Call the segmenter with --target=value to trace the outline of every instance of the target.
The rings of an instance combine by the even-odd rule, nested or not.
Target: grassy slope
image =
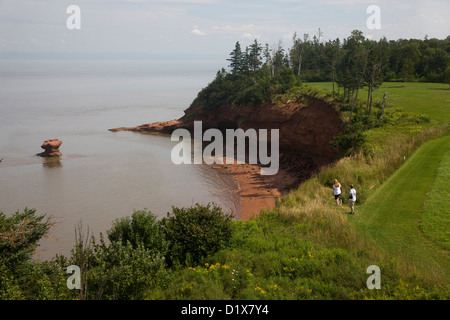
[[[422,146],[407,160],[403,166],[369,197],[366,203],[359,208],[360,212],[359,218],[353,219],[353,222],[362,235],[374,240],[381,249],[388,253],[401,257],[400,261],[404,263],[403,267],[410,271],[416,271],[440,282],[445,281],[450,282],[450,257],[445,250],[423,234],[420,223],[425,217],[425,221],[430,221],[430,216],[435,216],[440,213],[429,212],[434,206],[425,206],[429,201],[429,192],[436,183],[443,185],[442,177],[437,175],[437,170],[446,152],[450,150],[450,135],[427,142]],[[374,93],[374,102],[380,102],[385,91],[388,95],[388,106],[401,106],[407,111],[421,113],[429,116],[434,123],[450,123],[450,93],[449,86],[445,84],[421,83],[408,83],[405,88],[402,83],[384,83],[382,87]],[[313,87],[331,90],[331,83],[307,83]],[[435,222],[434,226],[428,224],[427,235],[435,233],[439,223]],[[360,101],[365,102],[367,90],[361,90]],[[438,206],[448,211],[448,203],[443,202]],[[441,242],[448,242],[445,231],[441,235]],[[440,228],[446,219],[441,213]]]
[[[371,238],[385,251],[395,256],[400,256],[405,264],[403,267],[410,271],[417,268],[419,272],[441,281],[445,279],[450,283],[450,256],[435,243],[423,235],[420,228],[424,204],[435,180],[437,169],[446,151],[450,150],[450,135],[429,141],[419,148],[405,163],[400,169],[396,172],[361,206],[359,215],[354,222],[362,236]]]

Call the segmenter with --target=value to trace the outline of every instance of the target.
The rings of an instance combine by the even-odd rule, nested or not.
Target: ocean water
[[[36,209],[37,213],[51,216],[55,225],[41,242],[36,254],[36,258],[49,259],[57,254],[69,255],[75,243],[75,227],[80,224],[96,238],[110,228],[115,219],[131,215],[134,210],[148,209],[161,218],[174,206],[186,207],[199,203],[216,202],[224,211],[239,214],[240,202],[236,192],[237,184],[230,176],[207,165],[176,165],[171,162],[170,153],[175,144],[168,135],[155,135],[130,132],[111,132],[107,129],[125,126],[135,126],[145,123],[175,119],[181,117],[198,92],[210,82],[223,64],[218,61],[142,61],[0,60],[0,160],[0,210],[8,216],[27,207]],[[40,147],[46,139],[60,139],[62,156],[58,158],[43,158],[35,155],[43,151]]]

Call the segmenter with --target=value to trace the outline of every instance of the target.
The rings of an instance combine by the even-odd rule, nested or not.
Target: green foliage
[[[240,72],[236,71],[229,73],[223,69],[217,73],[215,79],[205,88],[200,91],[189,108],[193,108],[199,105],[208,110],[213,110],[221,106],[227,105],[246,106],[252,106],[256,107],[266,103],[270,103],[273,97],[279,94],[283,94],[293,87],[302,85],[299,78],[295,76],[292,69],[285,66],[281,66],[277,69],[277,73],[272,76],[269,66],[265,65],[260,68],[253,71]]]
[[[5,299],[122,299],[129,300],[151,298],[155,296],[154,288],[164,288],[171,277],[166,261],[166,257],[171,264],[193,264],[225,247],[230,242],[232,215],[225,215],[219,207],[210,204],[203,206],[198,204],[190,208],[173,208],[166,218],[157,221],[156,216],[146,210],[134,211],[131,216],[115,220],[111,229],[107,231],[110,242],[108,246],[101,235],[98,243],[94,237],[89,237],[89,230],[85,235],[81,225],[77,227],[76,243],[69,258],[57,256],[50,262],[36,262],[29,260],[38,241],[48,230],[47,225],[39,221],[44,217],[36,217],[33,210],[26,210],[7,219],[2,213],[0,220],[2,247],[0,262],[0,298]],[[78,265],[81,270],[81,290],[71,290],[65,285],[68,275],[64,272],[68,265]]]
[[[164,285],[167,280],[168,273],[167,272],[164,257],[158,253],[149,250],[141,243],[134,246],[129,242],[125,244],[118,242],[113,242],[109,246],[101,245],[95,245],[92,259],[92,263],[88,270],[87,285],[88,292],[87,299],[103,299],[126,300],[145,299],[148,288]]]
[[[64,268],[70,265],[76,265],[80,267],[81,271],[81,289],[70,292],[72,298],[86,300],[98,299],[115,300],[129,300],[144,299],[147,291],[149,287],[162,286],[167,282],[168,275],[164,257],[158,252],[152,251],[144,247],[143,243],[139,242],[134,246],[128,241],[124,244],[120,241],[112,242],[108,245],[104,242],[102,234],[98,243],[93,237],[87,244],[79,239],[77,244],[72,251],[72,256],[68,259],[60,259],[59,264],[60,268]]]
[[[65,284],[65,280],[61,275],[61,271],[53,267],[51,263],[45,262],[39,263],[32,260],[32,256],[39,243],[39,241],[48,231],[52,225],[50,218],[44,219],[46,215],[36,215],[36,210],[25,208],[22,212],[18,212],[7,218],[4,213],[0,213],[0,300],[7,299],[44,299],[67,298],[62,289]]]
[[[341,156],[355,154],[362,150],[367,140],[365,132],[365,128],[361,122],[354,122],[347,125],[342,132],[339,133],[330,143],[331,146],[340,150]]]
[[[445,82],[449,84],[450,86],[450,65],[445,69],[444,74],[444,78]]]
[[[133,246],[129,240],[123,241],[123,236],[107,245],[101,233],[99,242],[94,238],[84,234],[79,226],[76,244],[72,250],[72,254],[68,259],[64,257],[58,257],[55,263],[61,270],[70,265],[80,266],[81,276],[81,289],[67,290],[72,299],[89,300],[128,300],[145,299],[147,288],[155,286],[163,286],[167,281],[167,274],[165,259],[159,252],[146,248],[143,241],[144,237],[137,236],[132,239],[137,241]],[[119,222],[124,222],[125,220],[117,221],[112,229],[118,234],[123,230],[116,226],[123,226]],[[144,236],[149,233],[141,229]]]
[[[443,289],[439,289],[415,278],[402,275],[399,271],[397,263],[380,257],[373,247],[360,243],[354,234],[348,244],[340,247],[326,235],[331,232],[343,236],[342,226],[334,226],[324,219],[318,223],[318,216],[287,216],[279,209],[275,211],[263,212],[259,218],[246,221],[234,221],[233,226],[233,234],[229,249],[221,250],[209,257],[201,264],[176,270],[171,282],[164,291],[158,293],[156,297],[160,299],[249,299],[253,300],[332,299],[436,299],[448,297],[448,293]],[[382,290],[368,290],[366,286],[367,275],[366,268],[371,264],[377,264],[382,270]],[[299,223],[307,223],[313,227],[300,233],[294,230]],[[330,216],[330,221],[336,217]]]
[[[225,215],[219,206],[209,204],[205,206],[197,204],[190,208],[172,208],[172,213],[168,213],[166,218],[157,221],[156,216],[149,211],[135,211],[131,217],[124,217],[115,221],[112,228],[107,231],[108,239],[113,243],[120,243],[124,246],[130,245],[134,248],[142,247],[152,252],[156,252],[165,257],[169,263],[196,263],[204,257],[215,252],[226,245],[230,236],[231,215]]]
[[[15,277],[12,270],[9,268],[2,262],[0,265],[0,300],[12,300],[25,299],[22,289]]]
[[[413,124],[425,124],[430,123],[430,119],[427,115],[411,112],[406,111],[402,108],[398,107],[396,108],[386,111],[384,119],[386,123],[391,125],[400,127],[401,126],[405,126]]]
[[[206,256],[210,255],[223,248],[227,245],[231,236],[231,224],[233,216],[222,213],[222,209],[214,204],[201,205],[197,204],[193,207],[187,208],[173,208],[172,214],[168,213],[167,217],[163,218],[161,222],[166,238],[169,243],[169,259],[172,264],[179,264],[194,265]]]
[[[384,108],[383,113],[381,111],[381,102],[378,101],[374,103],[373,112],[369,113],[367,108],[361,101],[357,101],[354,108],[347,104],[343,104],[338,107],[344,119],[349,111],[353,109],[352,120],[346,123],[344,128],[329,144],[337,149],[341,156],[349,156],[361,153],[367,156],[372,156],[374,151],[374,147],[367,137],[370,130],[381,128],[386,131],[390,128],[398,132],[402,128],[406,133],[420,132],[431,123],[431,118],[427,115],[416,112],[406,111],[401,107],[394,107]],[[317,86],[313,87],[317,90]]]
[[[22,289],[21,293],[23,297],[19,299],[34,299],[41,300],[64,299],[70,298],[70,292],[67,288],[66,284],[67,276],[62,269],[58,267],[52,262],[44,261],[40,262],[36,261],[32,261],[27,264],[26,272],[16,278]]]
[[[210,205],[202,206],[197,204],[194,208],[178,208],[174,207],[167,217],[158,221],[155,215],[146,210],[134,211],[131,216],[115,220],[111,229],[107,231],[110,244],[105,244],[102,234],[98,243],[94,238],[90,240],[79,231],[76,244],[68,261],[61,260],[59,264],[60,268],[72,264],[80,266],[82,274],[82,286],[81,291],[73,294],[73,298],[82,299],[124,299],[128,300],[152,298],[157,298],[159,290],[167,286],[172,276],[167,264],[175,268],[174,264],[194,263],[224,247],[231,236],[231,222],[232,216],[223,214],[219,207]]]
[[[291,66],[296,74],[300,75],[303,81],[310,82],[337,80],[341,86],[348,86],[356,79],[355,75],[363,69],[355,69],[351,70],[351,66],[358,63],[357,53],[366,53],[367,63],[365,70],[365,77],[366,85],[370,86],[380,81],[399,81],[424,80],[432,82],[445,82],[445,69],[450,65],[450,53],[448,49],[450,42],[450,36],[443,40],[437,39],[410,39],[388,40],[383,38],[378,41],[366,39],[361,31],[355,29],[347,38],[342,40],[338,38],[327,42],[319,42],[315,36],[311,39],[307,33],[301,40],[294,35],[292,48],[289,50]]]
[[[17,211],[15,214],[7,218],[3,212],[0,212],[0,262],[13,270],[19,268],[30,259],[36,248],[40,239],[45,235],[51,226],[51,223],[49,219],[44,221],[45,215],[36,216],[36,209],[30,209],[26,208],[21,212]]]
[[[203,206],[198,204],[194,207],[188,208],[179,208],[173,207],[172,213],[168,213],[167,217],[157,221],[155,215],[145,210],[133,212],[132,216],[115,220],[111,229],[106,232],[111,245],[106,245],[102,237],[99,244],[93,238],[88,244],[80,235],[69,263],[80,266],[84,275],[81,299],[141,299],[151,297],[156,293],[148,292],[150,288],[166,286],[169,276],[167,262],[171,265],[196,263],[205,257],[225,247],[231,235],[231,215],[224,215],[220,208],[215,205],[209,205]]]
[[[115,220],[111,229],[107,230],[108,239],[112,242],[119,242],[125,246],[129,243],[134,248],[141,246],[151,251],[159,252],[163,255],[165,255],[167,248],[167,244],[156,215],[146,210],[135,210],[132,215]]]
[[[230,61],[230,67],[233,73],[241,73],[246,71],[246,65],[245,56],[241,49],[240,43],[236,41],[235,48],[230,54],[230,59],[227,60]]]

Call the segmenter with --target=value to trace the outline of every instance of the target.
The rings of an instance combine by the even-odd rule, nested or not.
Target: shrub
[[[361,151],[367,140],[364,127],[361,122],[356,122],[346,126],[343,131],[338,134],[330,143],[331,146],[340,150],[341,156],[346,155],[350,155],[355,154]]]
[[[134,247],[128,239],[123,245],[122,241],[115,241],[107,245],[104,240],[102,233],[98,244],[93,236],[89,242],[84,242],[81,237],[72,251],[72,255],[68,261],[61,260],[58,264],[63,268],[69,265],[76,265],[80,267],[81,273],[81,288],[71,293],[73,297],[81,300],[100,299],[127,300],[144,299],[149,289],[156,287],[165,287],[168,277],[168,270],[166,269],[165,258],[158,252],[145,248],[143,242],[138,241]]]
[[[7,218],[4,213],[0,212],[0,300],[15,299],[32,299],[34,298],[49,299],[57,297],[57,287],[61,284],[52,278],[54,277],[45,265],[32,262],[32,256],[39,243],[40,239],[45,236],[52,224],[50,218],[44,219],[46,215],[36,215],[36,210],[25,208],[22,212],[18,212]]]
[[[233,215],[227,215],[222,212],[221,208],[213,204],[201,205],[197,204],[193,207],[187,208],[179,208],[173,207],[172,214],[168,213],[166,218],[162,218],[161,222],[166,238],[169,242],[168,261],[173,264],[180,264],[193,265],[199,262],[203,258],[214,253],[228,245],[232,232],[232,221]]]
[[[126,217],[114,220],[111,230],[110,228],[107,232],[108,239],[112,242],[119,242],[126,246],[128,241],[134,249],[141,245],[148,250],[159,252],[164,255],[167,249],[167,244],[165,240],[164,235],[160,228],[160,225],[155,214],[149,211],[143,210],[136,211],[135,209],[131,217]]]
[[[4,213],[0,212],[0,261],[10,268],[10,270],[15,270],[23,264],[29,261],[31,257],[38,245],[39,241],[48,231],[52,224],[48,217],[44,222],[45,215],[36,216],[36,209],[31,209],[25,208],[22,213],[17,212],[7,219]]]
[[[92,299],[114,299],[127,300],[144,299],[148,290],[155,287],[162,286],[166,283],[168,272],[165,267],[164,257],[157,253],[148,250],[141,243],[134,248],[129,241],[125,246],[120,242],[115,242],[106,247],[104,246],[97,250],[93,258],[92,266],[88,272],[87,288],[88,290],[87,298]]]

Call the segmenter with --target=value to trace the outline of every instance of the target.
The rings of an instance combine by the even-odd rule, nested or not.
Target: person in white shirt
[[[350,185],[349,200],[349,204],[351,211],[350,213],[353,215],[354,213],[354,205],[356,201],[356,191],[353,184]]]
[[[333,189],[334,193],[334,196],[336,201],[336,205],[339,206],[342,202],[341,203],[342,199],[338,196],[340,196],[342,190],[342,186],[341,185],[338,181],[337,179],[334,179]]]

